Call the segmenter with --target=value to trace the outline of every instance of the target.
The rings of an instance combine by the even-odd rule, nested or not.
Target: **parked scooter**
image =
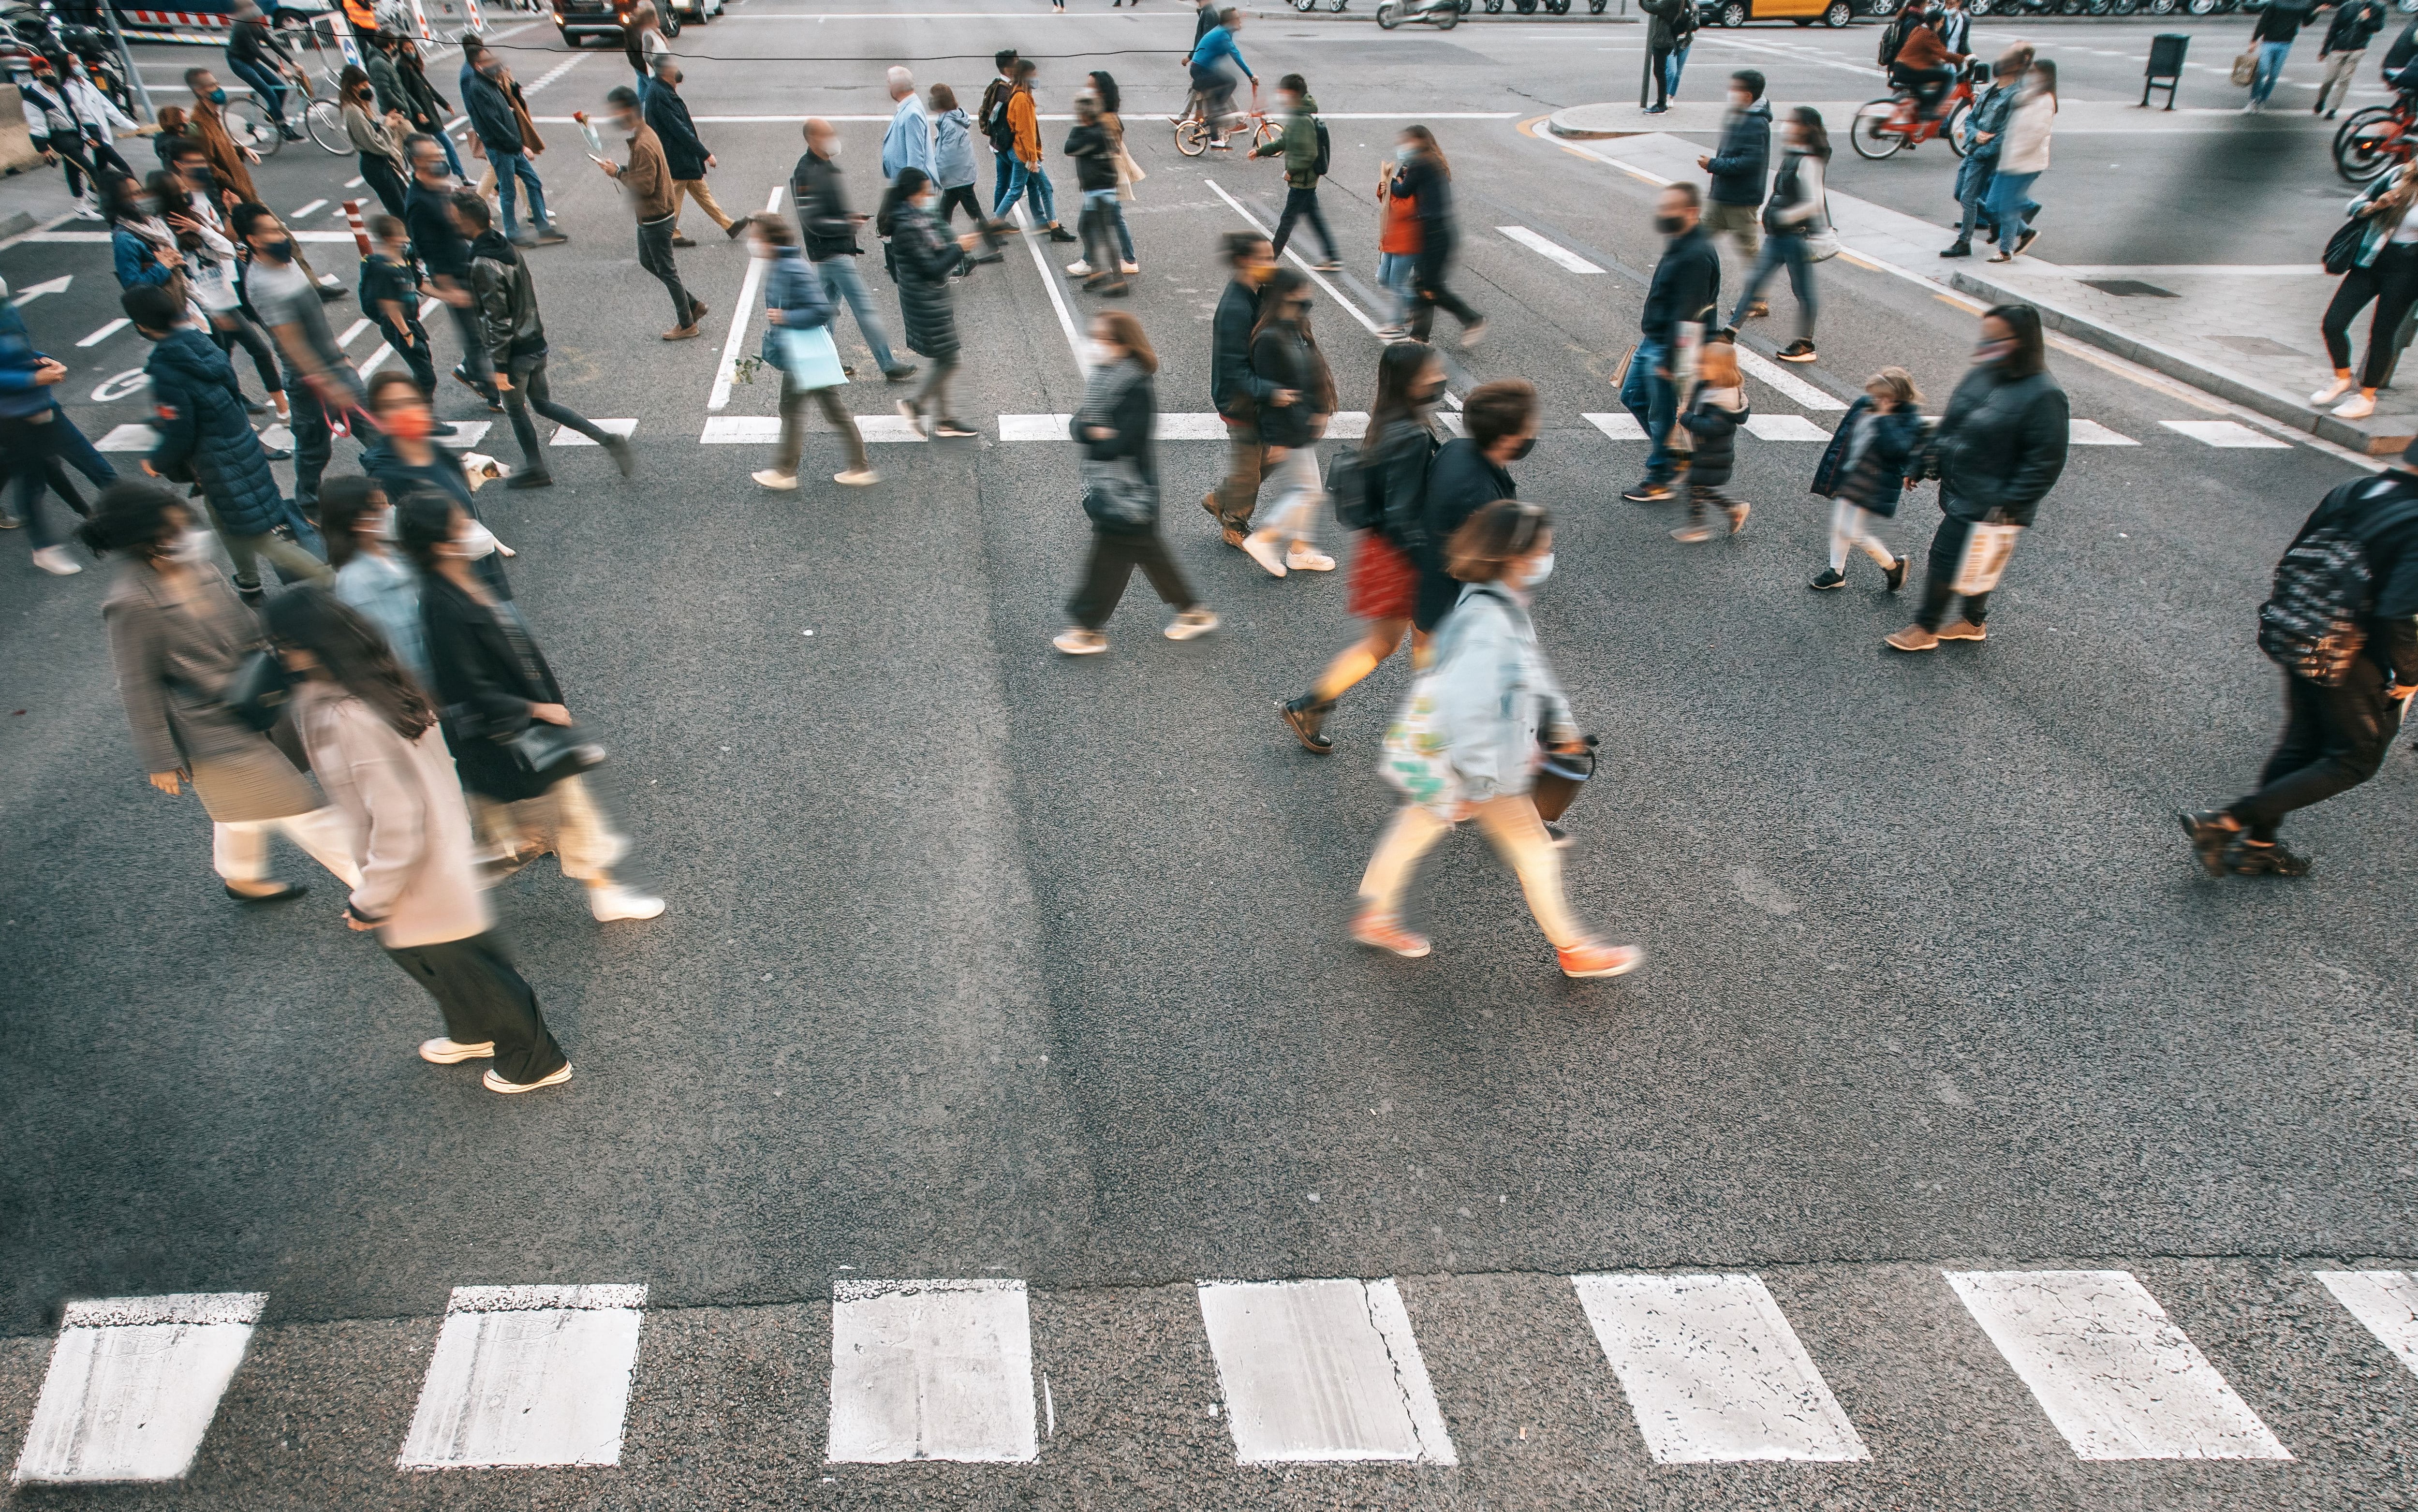
[[[1449,30],[1458,24],[1462,12],[1462,0],[1383,0],[1376,9],[1375,18],[1381,29],[1391,30],[1407,21],[1427,23],[1440,29]]]

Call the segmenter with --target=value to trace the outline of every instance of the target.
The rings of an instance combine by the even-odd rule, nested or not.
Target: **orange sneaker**
[[[1429,955],[1432,945],[1428,939],[1403,928],[1396,916],[1365,910],[1354,918],[1350,933],[1355,942],[1390,953],[1404,958],[1420,958]]]
[[[1643,962],[1643,952],[1634,946],[1615,946],[1588,940],[1579,946],[1557,950],[1560,968],[1566,976],[1573,978],[1617,977],[1633,970]]]

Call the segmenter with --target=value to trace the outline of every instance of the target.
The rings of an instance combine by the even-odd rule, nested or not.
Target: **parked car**
[[[1701,26],[1738,27],[1756,21],[1789,21],[1801,27],[1818,23],[1829,27],[1846,26],[1855,16],[1886,17],[1894,14],[1902,0],[1698,0],[1699,21]]]
[[[551,8],[560,36],[569,45],[579,46],[589,37],[603,38],[610,44],[620,44],[637,0],[551,0]],[[724,12],[724,0],[656,0],[662,30],[666,38],[677,36],[683,24],[704,25]]]

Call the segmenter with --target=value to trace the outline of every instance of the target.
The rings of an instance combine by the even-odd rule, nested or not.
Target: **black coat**
[[[1731,115],[1723,130],[1721,144],[1708,161],[1711,200],[1717,204],[1758,206],[1764,201],[1770,153],[1771,114],[1768,100],[1758,99],[1747,108]]]
[[[1429,426],[1415,420],[1400,419],[1381,422],[1364,443],[1360,462],[1379,512],[1377,530],[1397,546],[1416,557],[1424,549],[1427,537],[1425,510],[1429,475],[1439,448],[1438,436]]]
[[[1670,240],[1652,275],[1642,314],[1641,330],[1647,339],[1668,345],[1676,339],[1676,325],[1680,322],[1705,320],[1720,298],[1721,268],[1718,252],[1700,225]]]
[[[1451,537],[1474,513],[1496,499],[1516,497],[1516,484],[1508,472],[1486,457],[1474,439],[1460,436],[1446,444],[1437,453],[1428,474],[1422,569],[1438,574],[1444,572],[1445,552]]]
[[[1687,480],[1691,486],[1719,487],[1730,481],[1735,467],[1735,434],[1751,411],[1741,387],[1738,408],[1732,409],[1712,402],[1712,389],[1700,388],[1679,422],[1688,431],[1693,444]]]
[[[1320,395],[1324,391],[1320,357],[1296,327],[1272,320],[1253,339],[1250,350],[1250,366],[1258,378],[1269,386],[1269,396],[1260,399],[1256,410],[1259,438],[1263,445],[1294,448],[1314,444],[1313,425]],[[1280,406],[1273,403],[1273,394],[1278,389],[1292,389],[1297,395],[1292,404]]]
[[[1388,188],[1391,197],[1415,196],[1415,216],[1422,229],[1422,252],[1435,245],[1435,238],[1442,236],[1448,245],[1451,233],[1452,201],[1450,180],[1431,156],[1421,151],[1398,169]]]
[[[469,241],[461,233],[452,216],[450,196],[414,180],[406,193],[405,219],[412,248],[432,275],[445,275],[467,283],[469,258]]]
[[[1070,436],[1084,448],[1089,459],[1099,463],[1131,459],[1140,479],[1155,493],[1158,482],[1155,461],[1154,438],[1156,415],[1155,379],[1144,374],[1128,387],[1109,412],[1108,427],[1114,433],[1105,439],[1086,435],[1084,419],[1079,413],[1070,420]],[[1155,517],[1149,524],[1112,523],[1094,517],[1094,527],[1112,533],[1139,533],[1156,528]]]
[[[687,105],[675,88],[650,82],[644,110],[645,122],[657,133],[671,178],[678,180],[699,180],[706,175],[709,151],[696,133]]]
[[[1250,363],[1251,331],[1257,323],[1261,292],[1236,279],[1230,279],[1220,298],[1214,315],[1211,386],[1213,405],[1231,420],[1251,421],[1257,406],[1276,387],[1254,374]]]
[[[1078,188],[1082,191],[1111,190],[1116,187],[1116,168],[1111,143],[1105,128],[1095,125],[1078,125],[1069,134],[1063,148],[1065,154],[1076,160]]]
[[[929,212],[910,206],[897,210],[892,226],[891,255],[898,287],[906,346],[927,358],[941,359],[955,357],[961,347],[955,319],[950,276],[963,266],[966,252],[941,230]]]
[[[1951,516],[1981,522],[1997,511],[2006,523],[2028,527],[2033,523],[2040,501],[2059,478],[2066,461],[2070,433],[2068,396],[2044,371],[2028,377],[2007,378],[1997,364],[1973,367],[1953,391],[1927,449],[1924,475],[1941,479],[1941,507]]]
[[[791,190],[806,254],[810,263],[863,252],[856,238],[856,222],[851,220],[839,168],[830,160],[817,156],[810,150],[800,158],[792,170]]]
[[[164,477],[176,478],[188,467],[225,528],[234,535],[255,536],[269,532],[285,515],[284,501],[263,448],[249,422],[237,379],[224,354],[196,328],[185,325],[158,343],[146,364],[160,442],[147,460]]]
[[[548,787],[522,770],[499,741],[518,734],[530,725],[530,705],[564,701],[549,666],[509,606],[488,607],[439,573],[424,578],[421,610],[427,651],[447,733],[464,789],[505,803],[541,796]]]
[[[2362,624],[2369,635],[2363,653],[2404,686],[2418,684],[2418,513],[2405,512],[2404,506],[2418,491],[2418,478],[2397,466],[2375,478],[2355,478],[2331,491],[2295,534],[2293,546],[2320,527],[2332,527],[2358,538],[2370,573],[2372,598]]]
[[[1922,442],[1923,418],[1916,412],[1902,409],[1873,416],[1873,400],[1864,394],[1855,401],[1832,435],[1817,466],[1810,492],[1819,496],[1841,497],[1880,517],[1893,517],[1917,450]],[[1844,460],[1856,425],[1869,415],[1872,430],[1852,474],[1843,475]]]

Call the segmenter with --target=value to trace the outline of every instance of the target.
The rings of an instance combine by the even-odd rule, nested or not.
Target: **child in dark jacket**
[[[1845,566],[1853,550],[1861,549],[1884,569],[1890,591],[1901,588],[1907,572],[1907,559],[1895,555],[1875,531],[1874,521],[1894,517],[1906,473],[1921,443],[1925,422],[1918,410],[1922,399],[1905,369],[1889,366],[1873,376],[1834,434],[1818,466],[1811,492],[1834,499],[1828,569],[1808,584],[1816,590],[1843,588]]]
[[[434,396],[436,374],[427,336],[417,313],[423,298],[421,270],[408,244],[404,221],[390,215],[372,215],[366,223],[375,250],[362,261],[359,293],[360,310],[375,324],[388,345],[403,359],[425,398]]]
[[[1722,492],[1734,470],[1736,433],[1751,413],[1732,343],[1717,340],[1706,343],[1698,359],[1699,384],[1687,412],[1678,420],[1693,441],[1690,464],[1685,475],[1690,490],[1689,523],[1670,532],[1675,540],[1693,543],[1709,540],[1714,530],[1706,516],[1716,507],[1726,516],[1732,536],[1742,530],[1751,507]]]

